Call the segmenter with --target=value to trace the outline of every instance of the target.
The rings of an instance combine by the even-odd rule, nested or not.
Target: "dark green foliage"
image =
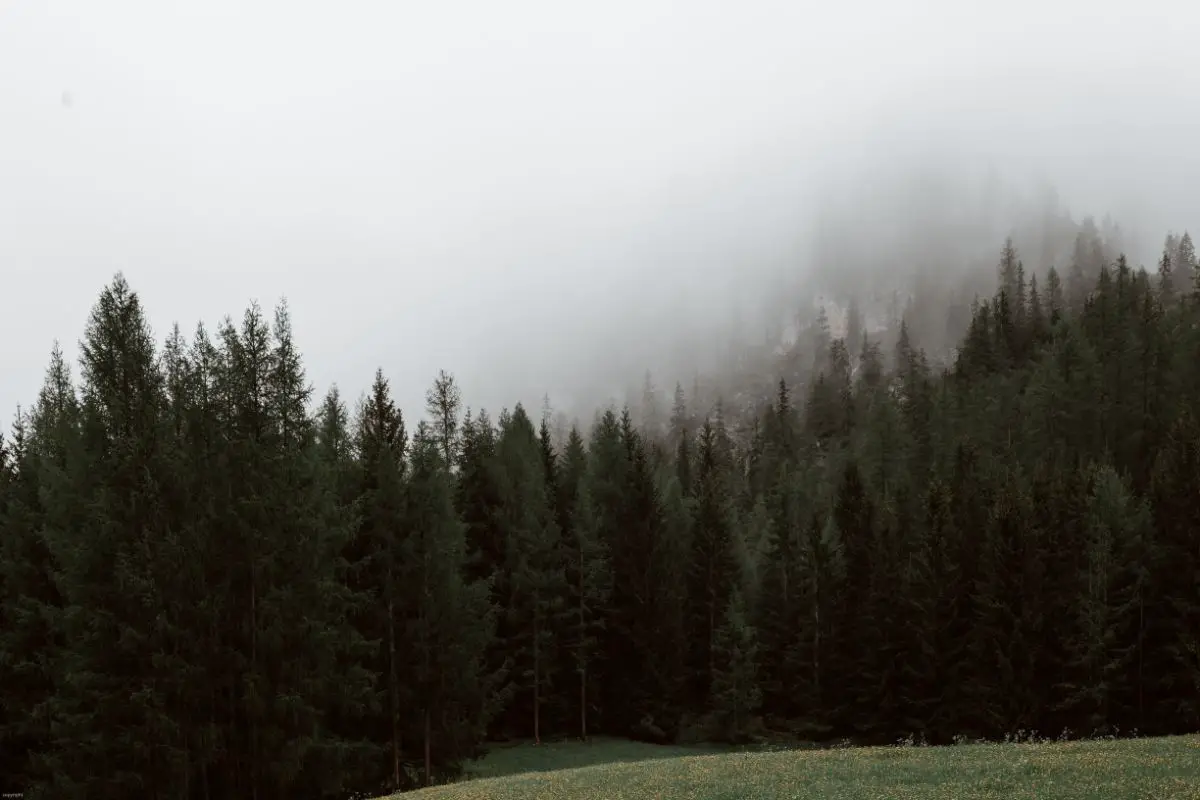
[[[722,735],[730,740],[738,741],[744,738],[749,727],[750,718],[758,709],[762,696],[758,681],[758,653],[757,632],[748,617],[741,592],[736,588],[732,591],[720,625],[713,636],[714,666],[711,689],[712,695],[711,701]]]
[[[715,637],[736,580],[736,565],[731,526],[730,498],[726,482],[726,465],[722,457],[719,430],[710,419],[705,421],[700,433],[697,458],[697,482],[692,541],[691,609],[693,618],[690,624],[692,689],[696,697],[706,697],[710,691],[715,661]]]
[[[574,479],[573,501],[564,542],[568,611],[563,637],[579,684],[578,716],[580,737],[587,740],[589,711],[594,709],[595,682],[594,668],[605,625],[605,618],[612,587],[612,579],[608,543],[600,537],[600,516],[592,495],[589,477],[584,473]],[[570,467],[583,461],[582,440],[573,428],[568,452]]]
[[[464,580],[466,547],[465,530],[454,506],[449,473],[444,457],[445,427],[438,433],[422,421],[412,441],[411,473],[405,483],[403,520],[399,546],[397,598],[405,624],[401,633],[403,661],[399,668],[407,696],[402,720],[404,741],[422,743],[425,783],[431,782],[433,763],[456,765],[470,755],[486,728],[491,712],[490,683],[484,670],[486,652],[495,623],[487,582]]]
[[[939,365],[918,346],[930,309],[895,297],[889,329],[869,332],[856,306],[844,341],[821,320],[781,366],[790,370],[767,394],[729,404],[677,388],[668,422],[649,383],[638,426],[627,409],[600,413],[586,440],[575,428],[561,442],[517,405],[498,419],[464,410],[454,378],[440,372],[412,441],[381,371],[352,419],[335,389],[315,403],[283,304],[270,325],[257,306],[188,342],[176,327],[157,348],[138,297],[119,275],[98,299],[82,341],[78,386],[56,347],[38,400],[0,441],[0,787],[33,798],[330,798],[379,793],[451,777],[491,737],[630,735],[660,741],[697,732],[744,739],[761,723],[806,737],[889,741],[911,733],[935,742],[1032,730],[1180,732],[1200,726],[1200,425],[1200,303],[1189,293],[1197,270],[1190,239],[1169,239],[1158,279],[1128,265],[1090,224],[1082,225],[1064,286],[1056,271],[1027,272],[1010,242],[1001,253],[997,294],[961,306],[963,339],[952,364]]]
[[[566,613],[566,580],[562,555],[562,537],[554,509],[554,494],[546,479],[547,462],[534,427],[520,403],[511,414],[503,415],[495,454],[500,498],[496,516],[505,545],[505,558],[500,566],[507,578],[505,594],[499,599],[506,615],[499,629],[514,662],[513,678],[517,704],[509,708],[508,721],[522,734],[539,739],[542,707],[557,679],[555,652],[561,637]]]

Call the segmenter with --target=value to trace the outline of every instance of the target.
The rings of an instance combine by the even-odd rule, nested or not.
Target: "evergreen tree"
[[[0,453],[0,778],[5,792],[33,794],[33,790],[45,776],[42,760],[51,735],[51,705],[57,675],[56,656],[61,646],[56,624],[62,596],[54,580],[54,565],[44,534],[44,498],[49,499],[69,442],[56,436],[71,436],[75,420],[74,394],[57,346],[40,400],[30,415],[18,411],[9,441],[1,442]]]
[[[517,684],[521,707],[527,710],[535,743],[541,740],[541,709],[553,686],[554,650],[563,625],[565,582],[561,552],[561,533],[554,517],[551,494],[547,488],[541,450],[532,423],[519,403],[512,413],[501,421],[501,434],[496,448],[501,480],[500,526],[507,544],[504,567],[508,582],[507,623],[503,630],[517,664]]]
[[[411,694],[407,731],[412,740],[422,741],[424,782],[428,785],[434,778],[434,764],[455,766],[474,754],[474,744],[483,735],[490,715],[489,684],[482,669],[495,624],[486,581],[465,582],[465,529],[456,512],[448,467],[445,461],[445,428],[438,434],[422,420],[413,439],[410,474],[404,491],[404,531],[400,545],[402,598],[405,611],[406,688]]]
[[[579,687],[578,712],[580,738],[586,741],[588,737],[588,710],[594,706],[594,675],[591,669],[597,657],[612,581],[607,543],[600,537],[599,515],[592,497],[588,477],[582,477],[575,492],[573,509],[570,519],[570,534],[566,541],[568,555],[566,573],[570,586],[568,594],[571,616],[567,626],[566,638],[572,654]],[[578,437],[577,431],[572,430],[573,437]]]
[[[154,346],[139,299],[120,274],[102,293],[93,309],[81,349],[81,440],[71,469],[73,486],[88,510],[72,529],[55,527],[47,535],[52,557],[59,566],[56,581],[63,595],[62,638],[54,705],[54,742],[49,755],[54,791],[62,796],[84,796],[90,790],[117,797],[143,792],[180,791],[182,748],[167,710],[177,701],[179,666],[155,653],[172,653],[179,631],[170,590],[174,583],[171,523],[165,503],[168,448],[164,426],[165,397]]]
[[[443,461],[452,468],[457,463],[460,446],[460,415],[462,408],[461,392],[453,376],[442,370],[426,394],[426,410],[430,418],[430,435],[435,438],[442,453]]]
[[[646,658],[651,708],[650,713],[668,735],[677,730],[680,719],[687,709],[687,688],[679,677],[686,675],[688,656],[689,579],[692,553],[692,501],[686,496],[677,476],[669,469],[659,476],[657,493],[661,507],[661,525],[653,550],[650,574],[656,585],[652,598],[651,623],[648,627],[652,636]]]
[[[1079,579],[1078,620],[1073,643],[1074,657],[1071,673],[1075,679],[1065,702],[1075,711],[1086,732],[1107,730],[1133,719],[1122,719],[1115,700],[1137,695],[1139,679],[1128,680],[1138,659],[1144,583],[1148,565],[1149,509],[1132,495],[1126,483],[1111,467],[1103,466],[1094,472],[1086,522],[1086,553],[1083,572]]]
[[[757,711],[762,697],[758,684],[757,667],[758,649],[756,632],[748,617],[740,591],[735,587],[731,592],[728,603],[714,637],[714,669],[712,678],[711,701],[724,735],[735,742],[743,739],[748,731],[751,715]]]
[[[1176,281],[1182,293],[1193,287],[1200,278],[1196,253],[1194,245],[1189,233],[1185,231],[1179,240],[1175,258],[1173,262]]]
[[[1161,550],[1156,569],[1151,604],[1145,615],[1154,625],[1155,654],[1148,674],[1157,676],[1157,685],[1152,693],[1154,712],[1159,724],[1171,729],[1197,725],[1200,720],[1200,656],[1196,631],[1200,630],[1200,590],[1200,556],[1195,545],[1194,521],[1200,518],[1200,494],[1197,490],[1197,477],[1200,473],[1200,435],[1192,414],[1185,412],[1174,424],[1156,465],[1151,492],[1156,534]]]
[[[692,487],[692,426],[682,386],[677,383],[674,398],[674,402],[669,422],[668,445],[675,458],[675,468],[679,483],[685,494],[690,494]]]
[[[700,698],[708,695],[714,669],[716,632],[735,582],[735,565],[724,466],[721,459],[718,430],[710,420],[706,420],[700,434],[697,471],[697,491],[693,532],[692,581],[691,603],[694,615],[691,626],[693,690]]]
[[[1195,262],[1189,237],[1169,237],[1157,282],[1114,249],[1116,228],[1082,223],[1066,293],[1053,269],[1028,281],[1011,241],[1002,252],[998,291],[973,303],[952,362],[939,369],[924,352],[930,297],[913,297],[881,340],[850,321],[849,344],[818,324],[796,352],[818,346],[816,371],[786,373],[776,386],[697,377],[690,410],[679,386],[668,425],[653,424],[655,403],[599,413],[586,443],[578,430],[533,424],[520,404],[498,418],[465,411],[455,381],[443,371],[428,394],[429,415],[411,442],[381,371],[351,421],[336,387],[315,404],[284,303],[270,325],[257,305],[188,341],[175,325],[157,348],[138,297],[119,275],[98,298],[84,335],[79,386],[56,346],[39,398],[0,441],[0,787],[29,797],[344,798],[447,780],[492,737],[613,734],[662,741],[698,732],[745,740],[759,725],[803,739],[880,741],[913,732],[933,742],[1030,730],[1184,732],[1200,725],[1200,552],[1195,548],[1200,442],[1193,405],[1200,388],[1200,305],[1185,298]],[[692,412],[711,409],[700,428]]]
[[[402,715],[412,704],[411,686],[403,681],[404,642],[403,633],[403,555],[400,538],[405,514],[404,484],[408,443],[403,417],[391,398],[390,386],[381,369],[376,371],[370,392],[359,407],[355,427],[357,529],[342,551],[348,567],[348,584],[352,592],[368,595],[369,601],[352,610],[350,618],[360,635],[375,646],[373,654],[362,662],[376,675],[375,701],[384,712],[370,728],[374,741],[387,744],[387,785],[395,789],[405,785]]]

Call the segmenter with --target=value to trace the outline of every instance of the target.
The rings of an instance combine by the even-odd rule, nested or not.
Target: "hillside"
[[[950,357],[921,348],[918,327],[943,309],[919,292],[879,330],[874,307],[822,316],[756,372],[763,396],[728,401],[718,385],[678,386],[667,409],[638,421],[630,408],[610,409],[556,441],[549,422],[519,403],[497,411],[472,408],[450,373],[435,376],[421,420],[400,413],[382,368],[353,412],[336,388],[314,398],[286,303],[270,318],[256,305],[189,340],[177,327],[160,347],[150,330],[140,296],[121,275],[103,290],[87,321],[76,370],[55,348],[42,389],[0,449],[0,788],[37,798],[158,796],[322,800],[442,783],[478,757],[487,742],[608,735],[657,743],[807,741],[885,744],[911,736],[936,744],[1037,730],[1068,738],[1135,730],[1146,736],[1194,734],[1200,717],[1200,560],[1194,528],[1200,513],[1200,271],[1190,237],[1169,238],[1157,271],[1134,267],[1081,232],[1066,272],[1028,268],[1012,242],[997,243],[992,293],[971,303]],[[755,763],[681,760],[676,778],[687,785],[709,765]],[[946,751],[921,751],[933,773]],[[821,766],[852,756],[817,755]]]
[[[920,798],[924,800],[1120,800],[1140,798],[1191,800],[1200,796],[1200,738],[1193,736],[1157,739],[1026,744],[997,744],[931,748],[903,747],[714,754],[608,764],[471,781],[400,795],[415,800],[674,800],[858,800],[862,798]]]

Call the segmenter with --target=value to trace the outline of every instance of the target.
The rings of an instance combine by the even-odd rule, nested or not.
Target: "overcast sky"
[[[605,2],[286,0],[0,0],[0,415],[34,400],[55,338],[74,359],[90,305],[115,272],[122,269],[147,306],[157,333],[240,314],[252,297],[269,309],[285,295],[317,394],[335,381],[352,402],[382,365],[402,406],[414,412],[439,367],[455,372],[472,407],[591,393],[672,354],[679,340],[708,348],[713,329],[702,321],[757,303],[778,271],[807,270],[806,227],[834,188],[878,204],[870,176],[924,164],[988,164],[1015,181],[1050,181],[1073,208],[1147,230],[1152,251],[1168,228],[1200,227],[1200,8],[1185,2],[812,2],[609,0]],[[901,192],[881,206],[900,220],[914,198]]]

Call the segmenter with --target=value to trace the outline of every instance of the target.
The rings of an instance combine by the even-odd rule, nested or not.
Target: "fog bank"
[[[33,400],[54,338],[72,355],[97,292],[120,269],[140,291],[160,335],[176,320],[186,329],[286,295],[317,393],[336,383],[353,400],[382,366],[408,414],[421,414],[423,392],[440,367],[455,372],[472,407],[551,402],[580,411],[623,394],[651,368],[664,388],[720,363],[743,342],[764,340],[818,292],[885,291],[921,272],[943,277],[995,256],[1006,234],[1066,215],[1113,216],[1135,261],[1152,263],[1166,231],[1200,227],[1199,89],[1200,52],[1189,42],[1200,12],[1177,4],[1141,4],[1136,18],[1112,2],[1014,3],[984,11],[951,2],[843,4],[830,8],[784,3],[614,3],[588,8],[541,2],[424,6],[375,2],[58,2],[0,7],[0,264],[4,264],[0,414]],[[1035,235],[1025,260],[1039,268],[1062,254],[1042,251]]]

